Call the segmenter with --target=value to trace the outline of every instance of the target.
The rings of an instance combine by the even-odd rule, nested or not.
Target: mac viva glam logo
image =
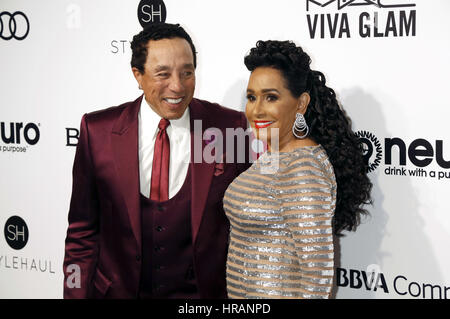
[[[355,37],[366,38],[407,37],[412,37],[416,36],[416,27],[417,15],[416,4],[409,0],[306,0],[306,19],[310,37],[312,39],[318,39],[351,38]]]

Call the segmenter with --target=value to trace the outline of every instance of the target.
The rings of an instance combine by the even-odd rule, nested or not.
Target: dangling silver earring
[[[309,132],[309,128],[303,115],[304,114],[298,113],[296,113],[296,119],[292,128],[292,131],[295,137],[301,139],[303,139],[307,137]],[[303,133],[301,132],[306,132],[302,135],[299,135],[299,133]]]
[[[139,84],[138,88],[141,90],[142,90],[142,86]]]

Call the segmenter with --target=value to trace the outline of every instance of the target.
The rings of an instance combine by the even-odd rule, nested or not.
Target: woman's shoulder
[[[318,164],[322,163],[328,159],[325,151],[321,145],[315,145],[313,146],[305,146],[296,148],[291,151],[287,152],[283,152],[279,153],[279,159],[283,166],[288,169],[293,168],[303,163],[303,166],[308,165]]]
[[[286,177],[297,178],[304,175],[300,173],[311,172],[318,176],[322,175],[333,180],[334,182],[334,174],[332,165],[324,148],[319,143],[319,145],[300,147],[289,152],[279,153],[279,173],[281,177],[286,176]]]

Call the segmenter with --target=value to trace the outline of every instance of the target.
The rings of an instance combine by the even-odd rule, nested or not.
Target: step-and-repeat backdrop
[[[236,0],[222,1],[200,0],[134,0],[77,0],[2,0],[0,4],[0,173],[0,298],[62,298],[62,265],[72,178],[71,173],[81,116],[85,113],[133,100],[141,94],[130,69],[130,39],[147,23],[161,21],[182,24],[192,36],[198,52],[196,97],[209,100],[239,110],[245,107],[245,91],[249,74],[243,63],[244,56],[259,39],[293,40],[311,55],[314,68],[322,71],[352,120],[354,129],[364,142],[372,180],[374,205],[355,233],[348,233],[337,242],[335,298],[450,298],[450,128],[450,104],[449,100],[450,48],[450,2],[446,0]]]

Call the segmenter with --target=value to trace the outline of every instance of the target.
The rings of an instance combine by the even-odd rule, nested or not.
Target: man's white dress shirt
[[[167,133],[170,141],[169,187],[169,199],[175,196],[182,186],[186,178],[190,160],[191,152],[190,113],[188,107],[180,119],[170,120],[170,124],[167,129]],[[151,108],[144,97],[142,101],[138,115],[138,142],[139,162],[140,190],[141,194],[148,198],[150,197],[150,189],[154,151],[154,146],[157,134],[159,130],[158,125],[162,118],[155,112]]]

